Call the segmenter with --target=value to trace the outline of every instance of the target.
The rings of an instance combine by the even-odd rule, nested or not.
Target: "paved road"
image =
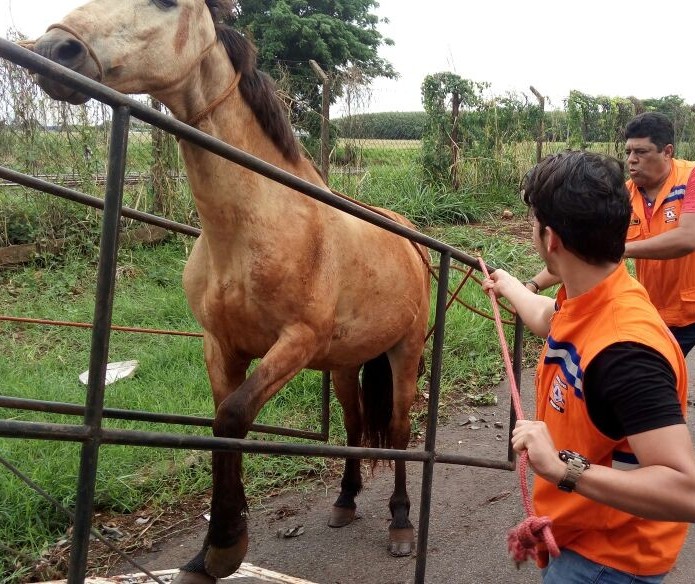
[[[395,559],[388,556],[386,547],[389,513],[387,505],[392,487],[392,471],[387,467],[378,469],[358,499],[359,520],[342,529],[330,529],[326,524],[330,508],[337,494],[337,485],[278,496],[267,501],[262,508],[253,509],[250,522],[251,545],[246,560],[256,566],[320,584],[406,584],[414,582],[415,557]],[[523,519],[517,473],[444,464],[436,466],[433,492],[426,575],[427,584],[528,584],[540,582],[536,566],[528,563],[517,570],[506,554],[506,532]],[[439,428],[437,437],[438,451],[501,459],[506,456],[506,441],[497,439],[497,434],[507,434],[508,406],[508,386],[504,382],[497,390],[500,405],[461,413]],[[141,558],[149,569],[176,568],[200,548],[204,526],[201,522],[201,536],[169,543],[160,551]],[[667,580],[668,584],[693,584],[695,580],[695,530],[692,530],[677,566]],[[417,527],[420,495],[421,467],[420,463],[409,463],[408,485],[413,506],[411,517]],[[302,525],[304,532],[300,537],[278,539],[277,532]],[[470,414],[483,419],[476,431],[465,424]],[[531,372],[524,371],[522,389],[531,388]],[[533,412],[529,392],[524,395],[524,412]],[[250,578],[232,580],[241,584],[261,582]],[[690,368],[695,374],[695,353],[689,361]],[[502,430],[493,427],[496,420],[505,423]],[[688,422],[692,432],[695,428],[694,419]],[[691,380],[691,396],[695,391],[695,385]],[[695,410],[690,407],[691,419],[695,417]]]

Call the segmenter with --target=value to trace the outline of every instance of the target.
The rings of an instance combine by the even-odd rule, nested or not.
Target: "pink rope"
[[[560,552],[551,530],[552,521],[548,516],[538,517],[533,514],[532,504],[527,481],[528,453],[524,452],[520,455],[518,467],[523,506],[527,516],[520,524],[510,530],[507,537],[508,549],[517,567],[530,558],[537,559],[537,546],[540,542],[545,544],[551,556],[555,557],[559,556]],[[501,317],[494,292],[490,289],[487,294],[491,297],[496,328],[502,349],[506,372],[509,379],[513,406],[517,419],[525,419],[522,408],[520,394],[516,382],[509,350],[502,326]],[[485,277],[490,278],[486,265],[479,256],[479,265]]]

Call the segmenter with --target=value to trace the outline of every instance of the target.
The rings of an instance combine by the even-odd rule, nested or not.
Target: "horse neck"
[[[194,68],[178,81],[166,89],[152,93],[153,97],[164,103],[177,119],[184,122],[188,122],[217,98],[226,87],[231,83],[235,76],[235,72],[222,44],[217,43]]]
[[[192,191],[203,229],[208,232],[223,233],[225,238],[240,236],[246,225],[253,224],[265,224],[269,215],[280,217],[293,210],[287,208],[288,200],[278,192],[282,187],[240,166],[182,140],[180,145]],[[318,172],[305,158],[298,163],[290,163],[266,134],[237,88],[197,124],[198,129],[263,160],[317,184],[322,184]],[[222,45],[218,44],[201,63],[199,68],[178,87],[169,90],[166,95],[155,96],[170,109],[178,120],[187,121],[202,111],[229,88],[236,74]]]

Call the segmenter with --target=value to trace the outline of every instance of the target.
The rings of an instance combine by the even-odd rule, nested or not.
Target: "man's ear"
[[[544,243],[547,252],[552,252],[556,251],[563,245],[559,235],[555,232],[553,228],[547,226],[545,227],[546,235]]]
[[[673,158],[674,152],[674,147],[672,144],[668,144],[666,145],[665,145],[662,151],[664,154],[666,158]]]

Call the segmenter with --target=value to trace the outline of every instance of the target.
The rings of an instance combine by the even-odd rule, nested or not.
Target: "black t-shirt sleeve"
[[[672,425],[685,423],[677,393],[675,373],[663,355],[648,346],[633,342],[618,342],[604,349],[590,362],[585,372],[583,386],[589,417],[599,430],[610,438],[617,440],[635,434]]]

